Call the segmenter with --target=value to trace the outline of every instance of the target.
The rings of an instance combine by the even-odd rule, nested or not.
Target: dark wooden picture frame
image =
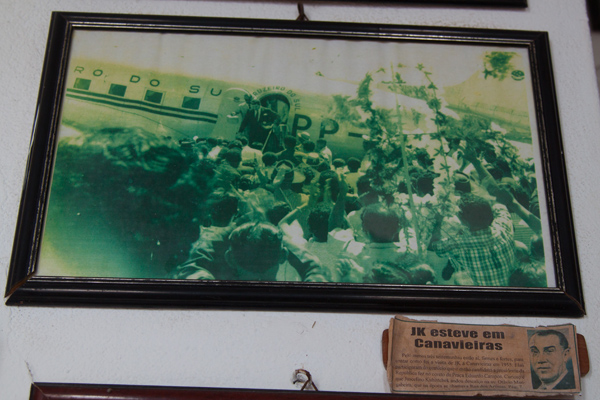
[[[209,308],[229,309],[328,310],[407,313],[412,312],[498,315],[583,316],[585,312],[579,272],[550,55],[548,36],[545,32],[488,30],[317,22],[68,13],[55,12],[52,17],[30,153],[20,208],[6,292],[7,305]],[[52,189],[59,179],[54,175],[61,120],[71,108],[64,106],[67,97],[82,97],[92,78],[101,76],[105,83],[110,80],[102,69],[69,64],[75,44],[80,43],[73,37],[90,33],[129,33],[142,38],[149,34],[223,37],[270,43],[276,40],[344,41],[348,46],[394,46],[399,43],[446,46],[460,53],[462,47],[519,50],[527,60],[525,71],[482,64],[486,79],[521,81],[525,75],[530,83],[530,110],[533,129],[534,168],[538,177],[538,186],[546,196],[539,203],[545,211],[543,219],[548,235],[544,239],[548,272],[554,275],[554,283],[548,287],[476,285],[452,286],[406,283],[361,283],[310,281],[303,282],[217,279],[199,281],[150,277],[120,277],[68,274],[39,274],[38,265],[44,244],[44,232]],[[163,104],[159,77],[148,76],[144,97],[144,107],[158,114],[199,115],[204,113],[187,110],[176,110]],[[111,84],[108,94],[95,95],[98,102],[107,103],[124,96],[126,86]],[[91,79],[75,80],[73,72],[82,72],[87,67]],[[257,90],[296,94],[291,90],[274,86]],[[182,148],[193,146],[198,137],[178,140]],[[135,131],[110,128],[102,132],[111,135]],[[141,101],[121,100],[129,108],[140,108]],[[68,222],[56,230],[71,235]],[[54,207],[53,219],[60,220],[62,209]],[[131,82],[139,82],[141,73],[129,74]],[[403,84],[399,74],[397,81],[384,83],[391,86]],[[429,106],[440,116],[441,105]],[[200,100],[192,97],[186,99],[199,106]],[[429,91],[438,88],[430,81]],[[196,93],[196,88],[190,85],[190,93]],[[156,246],[165,244],[154,239]],[[147,225],[151,221],[136,221]],[[328,130],[322,127],[321,136]]]
[[[164,399],[175,400],[276,400],[280,399],[295,400],[309,399],[314,400],[381,400],[394,398],[408,400],[433,400],[437,399],[454,400],[464,400],[470,397],[423,395],[413,395],[336,392],[275,390],[239,389],[207,388],[168,387],[148,386],[110,385],[48,383],[32,383],[30,400],[160,400]],[[489,397],[479,397],[483,399],[492,399]]]
[[[441,6],[458,6],[479,7],[502,8],[527,8],[527,0],[376,0],[375,3],[398,4],[432,5]],[[354,2],[371,3],[364,0],[340,0],[339,1]],[[335,1],[339,0],[332,0]]]

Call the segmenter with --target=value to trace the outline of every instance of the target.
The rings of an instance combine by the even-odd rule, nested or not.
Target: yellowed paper
[[[564,394],[580,393],[580,378],[575,328],[572,324],[558,326],[531,328],[506,325],[483,325],[449,324],[430,321],[419,321],[397,316],[390,321],[388,356],[388,379],[393,393],[412,393],[468,395],[553,396]]]

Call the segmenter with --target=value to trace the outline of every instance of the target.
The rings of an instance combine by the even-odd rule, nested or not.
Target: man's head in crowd
[[[545,256],[544,250],[543,237],[539,235],[533,235],[530,240],[529,248],[529,252],[532,259],[537,260],[544,260]]]
[[[364,208],[361,218],[363,230],[372,242],[379,243],[391,243],[398,240],[398,233],[401,227],[400,219],[397,213],[381,203],[374,203]]]
[[[225,256],[229,265],[237,270],[237,278],[243,280],[261,280],[274,281],[276,277],[279,265],[285,262],[287,258],[287,251],[282,244],[283,233],[274,225],[267,223],[250,222],[242,225],[235,229],[230,235],[229,239],[230,243],[230,247]]]
[[[321,203],[314,208],[310,213],[308,219],[308,224],[310,232],[313,236],[316,241],[322,243],[327,242],[328,232],[328,227],[329,217],[332,211],[332,207],[328,205]]]
[[[238,209],[238,198],[221,192],[213,194],[209,200],[210,213],[213,225],[222,227],[228,225],[237,213]]]
[[[297,139],[294,137],[290,135],[284,137],[284,147],[287,149],[293,149],[295,148],[297,143]]]
[[[233,149],[223,150],[222,152],[224,151],[223,157],[226,162],[234,168],[238,168],[240,164],[242,159],[240,150],[235,148],[231,148]]]
[[[250,145],[251,148],[257,150],[262,150],[263,146],[261,142],[255,141],[256,142],[252,142]]]
[[[244,145],[241,141],[241,140],[236,139],[229,143],[227,147],[230,149],[239,149],[241,150],[244,146]]]
[[[277,160],[277,155],[274,154],[276,153],[271,152],[267,152],[263,154],[262,161],[265,166],[265,167],[269,167],[275,164]]]
[[[371,191],[372,189],[370,179],[367,175],[362,175],[364,176],[359,177],[357,181],[357,194],[360,196]]]
[[[456,192],[461,193],[471,193],[471,186],[469,177],[465,174],[460,172],[455,172],[454,177],[454,183]]]
[[[332,163],[333,167],[337,169],[342,168],[343,168],[346,166],[346,162],[342,159],[341,158],[337,158],[332,161]]]
[[[371,272],[367,277],[365,281],[369,283],[383,283],[406,284],[420,285],[435,284],[435,272],[432,267],[426,264],[418,264],[407,268],[403,265],[383,264],[378,264],[373,268]]]
[[[238,189],[239,189],[243,191],[252,190],[256,188],[257,186],[253,175],[247,174],[245,174],[240,177],[238,184]]]
[[[309,142],[310,142],[311,138],[309,133],[305,131],[299,131],[297,135],[299,142],[302,144]]]
[[[316,145],[316,150],[319,151],[323,149],[327,146],[327,141],[324,139],[321,138],[317,140]]]
[[[481,197],[470,194],[464,194],[459,201],[459,205],[460,211],[458,215],[461,222],[473,232],[488,228],[492,223],[494,218],[492,208],[489,202]]]
[[[359,169],[361,165],[361,161],[354,157],[348,158],[347,165],[349,172],[353,173],[358,172]]]
[[[266,211],[266,215],[268,220],[271,224],[276,225],[289,213],[291,212],[291,208],[288,203],[284,202],[285,201],[276,202],[276,203]]]
[[[315,151],[316,147],[316,145],[315,143],[311,141],[307,141],[307,142],[302,143],[302,146],[303,152],[307,153],[311,153]]]
[[[509,278],[509,286],[516,287],[548,287],[546,271],[543,269],[530,264],[521,264],[512,272]]]
[[[339,193],[340,186],[339,183],[339,178],[337,174],[333,171],[329,169],[322,172],[319,177],[319,184],[321,188],[322,195],[328,189],[332,200],[335,201]]]
[[[502,176],[505,177],[512,177],[512,171],[509,164],[505,159],[501,158],[497,158],[495,162],[495,166],[502,172]]]
[[[434,195],[434,176],[425,174],[420,176],[416,179],[415,186],[417,196],[422,197],[426,195]]]
[[[275,166],[275,169],[273,173],[274,177],[278,176],[278,175],[282,176],[282,187],[288,188],[293,183],[295,174],[294,172],[295,168],[293,163],[288,160],[279,160]]]

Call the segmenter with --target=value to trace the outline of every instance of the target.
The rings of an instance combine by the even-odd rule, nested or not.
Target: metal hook
[[[298,9],[299,15],[296,20],[299,21],[309,21],[309,20],[304,11],[304,7],[302,3],[298,3]]]
[[[306,370],[302,369],[299,369],[295,370],[294,374],[296,378],[293,382],[295,384],[299,382],[304,382],[303,387],[302,385],[301,391],[308,390],[309,385],[311,385],[314,391],[318,391],[318,389],[312,379],[312,377],[310,373]],[[305,375],[306,379],[307,380],[301,379],[301,375]]]

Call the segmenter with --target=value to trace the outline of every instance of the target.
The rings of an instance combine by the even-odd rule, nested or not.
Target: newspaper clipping
[[[419,321],[396,316],[390,323],[387,370],[392,393],[456,394],[469,395],[552,396],[566,394],[580,393],[580,378],[575,327],[571,325],[531,328],[503,325],[475,325],[438,323],[434,321]]]

